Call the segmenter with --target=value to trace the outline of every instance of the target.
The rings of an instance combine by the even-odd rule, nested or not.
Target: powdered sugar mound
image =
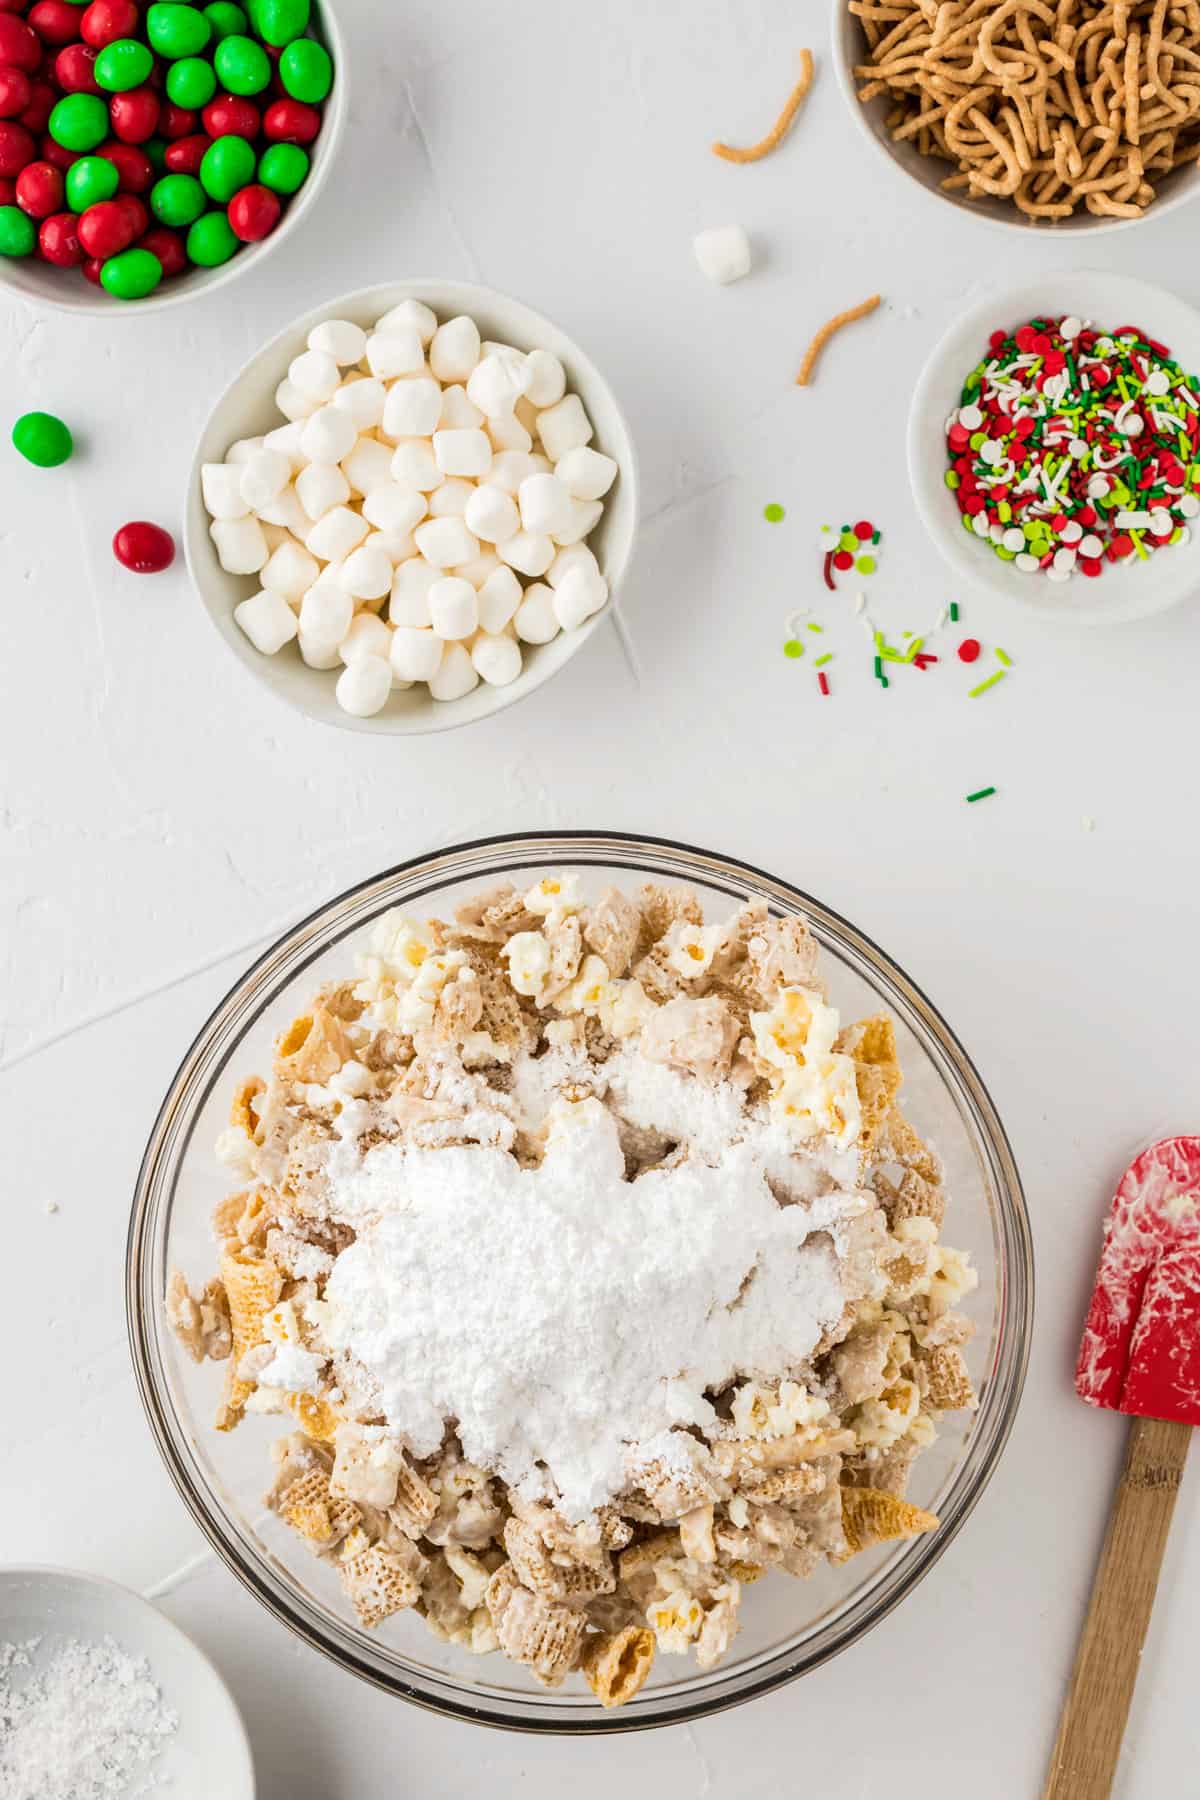
[[[4,1800],[137,1800],[161,1785],[151,1766],[178,1725],[177,1715],[165,1706],[146,1661],[128,1656],[110,1636],[97,1641],[65,1640],[44,1660],[34,1657],[40,1640],[0,1646],[0,1793]],[[40,1661],[42,1665],[27,1679],[13,1680],[13,1670],[25,1671]]]
[[[843,1309],[843,1292],[834,1246],[803,1207],[779,1205],[766,1184],[761,1158],[749,1143],[728,1144],[712,1164],[694,1158],[626,1181],[615,1119],[598,1101],[552,1107],[548,1145],[541,1167],[526,1170],[505,1152],[472,1144],[429,1151],[386,1144],[368,1153],[357,1173],[339,1182],[334,1207],[371,1222],[337,1259],[326,1289],[330,1342],[359,1360],[377,1384],[388,1421],[419,1456],[437,1450],[447,1419],[455,1419],[465,1455],[528,1493],[541,1492],[548,1472],[568,1517],[580,1518],[621,1490],[628,1448],[712,1412],[703,1393],[743,1374],[780,1375],[804,1360]],[[831,1223],[838,1208],[827,1195],[818,1210]],[[840,1206],[856,1211],[855,1196],[843,1194]]]

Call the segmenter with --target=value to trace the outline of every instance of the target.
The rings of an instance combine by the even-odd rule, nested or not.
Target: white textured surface
[[[906,401],[919,362],[955,313],[996,285],[1077,261],[1069,242],[1007,239],[890,181],[846,118],[826,65],[787,148],[755,169],[728,168],[707,153],[712,136],[757,137],[788,88],[802,31],[822,58],[826,16],[772,0],[663,6],[524,0],[520,8],[342,0],[356,63],[345,152],[311,221],[237,291],[163,318],[82,324],[8,305],[0,316],[4,416],[39,405],[68,415],[82,448],[67,470],[39,474],[1,447],[0,586],[3,610],[2,977],[7,1337],[37,1377],[10,1383],[0,1533],[5,1558],[76,1563],[152,1591],[213,1656],[245,1705],[265,1800],[384,1800],[396,1782],[437,1800],[475,1791],[469,1758],[487,1758],[489,1794],[734,1793],[756,1800],[797,1779],[840,1800],[923,1800],[931,1784],[1001,1800],[1037,1794],[1124,1436],[1074,1399],[1069,1379],[1108,1196],[1131,1155],[1152,1136],[1196,1129],[1195,671],[1200,619],[1189,606],[1142,625],[1078,634],[959,591],[967,625],[1017,658],[1013,679],[970,704],[957,665],[873,688],[861,626],[817,586],[812,532],[823,517],[866,511],[887,531],[870,603],[893,630],[926,624],[954,592],[911,515],[902,465]],[[735,853],[812,888],[883,942],[951,1017],[989,1082],[1026,1176],[1040,1259],[1039,1325],[1026,1401],[1000,1472],[968,1526],[924,1586],[855,1651],[784,1693],[696,1727],[586,1746],[487,1737],[386,1700],[288,1639],[210,1558],[161,1471],[135,1399],[125,1348],[120,1276],[129,1189],[159,1095],[204,1013],[263,940],[346,883],[435,844],[510,829],[576,825],[654,830]],[[615,383],[641,448],[646,524],[622,612],[550,686],[510,713],[452,736],[398,743],[337,734],[273,706],[219,643],[179,569],[137,581],[112,562],[107,540],[129,516],[177,525],[184,475],[210,399],[260,340],[337,288],[424,272],[482,280],[525,297],[573,332]],[[1194,1473],[1182,1496],[1118,1785],[1119,1800],[1189,1792],[1200,1747],[1192,1605],[1200,1571]],[[1190,237],[1166,219],[1106,241],[1105,263],[1189,291]],[[736,219],[756,241],[756,272],[732,290],[713,289],[694,269],[692,235]],[[832,700],[779,651],[785,613],[815,603],[834,651]],[[830,347],[811,391],[790,384],[812,327],[879,287],[888,308]],[[968,810],[963,793],[994,781],[1001,795]],[[789,507],[784,526],[761,520],[771,499]]]

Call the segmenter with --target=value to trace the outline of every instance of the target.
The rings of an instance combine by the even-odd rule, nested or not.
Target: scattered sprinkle
[[[1094,831],[1096,822],[1093,817],[1085,815],[1082,819],[1082,827],[1085,832],[1090,832]]]
[[[818,680],[821,693],[827,697],[830,693],[828,678],[823,671],[818,675]]]
[[[997,660],[1006,668],[1012,667],[1012,660],[1009,654],[1001,648],[997,647],[995,653]]]
[[[833,579],[832,570],[834,555],[833,551],[827,551],[823,559],[823,574],[825,585],[832,591],[836,591],[836,585]]]
[[[951,622],[959,622],[960,612],[958,603],[951,602],[949,608],[949,618]]]
[[[781,522],[785,517],[785,509],[781,504],[773,502],[764,506],[763,515],[766,521],[772,523]]]
[[[1007,672],[1001,669],[969,691],[968,697],[978,697],[1003,680]]]
[[[981,647],[979,640],[972,638],[967,638],[960,643],[957,652],[960,661],[966,664],[972,664],[979,658]]]
[[[829,652],[816,659],[814,666],[819,669],[832,660],[833,653]]]
[[[967,795],[966,798],[967,803],[973,803],[993,795],[997,792],[995,786],[988,786]]]
[[[783,654],[790,659],[798,659],[805,654],[804,644],[798,640],[793,638],[786,641],[783,646]]]
[[[813,622],[808,622],[807,629],[811,632],[819,634],[823,633],[824,628],[820,624]]]

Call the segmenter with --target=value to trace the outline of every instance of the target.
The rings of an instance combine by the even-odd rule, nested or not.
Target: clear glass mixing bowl
[[[353,888],[292,929],[245,974],[204,1024],[171,1084],[145,1151],[133,1206],[127,1252],[128,1321],[136,1375],[153,1432],[173,1478],[201,1528],[235,1574],[288,1627],[344,1667],[397,1695],[465,1720],[528,1731],[571,1733],[624,1731],[699,1718],[782,1685],[848,1647],[886,1615],[936,1563],[979,1499],[1011,1429],[1025,1373],[1033,1310],[1033,1249],[1019,1177],[1000,1120],[966,1052],[920,990],[861,932],[810,896],[752,867],[690,847],[620,834],[567,832],[483,840],[416,859]],[[723,1665],[705,1673],[679,1658],[659,1658],[649,1684],[625,1708],[605,1714],[578,1677],[552,1692],[500,1656],[479,1658],[435,1640],[418,1617],[401,1613],[372,1634],[358,1627],[335,1575],[261,1505],[269,1476],[268,1445],[281,1421],[249,1418],[231,1435],[211,1427],[222,1374],[182,1356],[164,1320],[163,1301],[168,1272],[178,1265],[194,1280],[213,1269],[210,1212],[229,1184],[212,1148],[226,1119],[233,1079],[269,1065],[271,1041],[322,981],[340,975],[377,915],[398,905],[414,916],[447,914],[459,899],[502,876],[530,884],[549,868],[578,870],[587,889],[660,880],[693,886],[714,916],[745,898],[762,897],[776,915],[804,913],[822,947],[825,976],[845,1020],[887,1008],[896,1023],[905,1074],[906,1111],[945,1159],[948,1194],[945,1239],[971,1253],[980,1275],[980,1289],[967,1303],[979,1329],[967,1353],[981,1402],[975,1416],[952,1415],[916,1465],[909,1498],[939,1514],[940,1530],[912,1542],[877,1548],[803,1582],[774,1573],[746,1593],[740,1633]]]

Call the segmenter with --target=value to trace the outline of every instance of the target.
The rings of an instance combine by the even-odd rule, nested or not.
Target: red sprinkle
[[[823,576],[826,586],[832,591],[836,591],[836,585],[832,577],[832,568],[834,560],[834,553],[830,551],[825,553],[823,561]]]
[[[818,678],[820,690],[823,695],[829,695],[830,691],[829,684],[825,672],[821,671]]]
[[[856,537],[862,542],[870,541],[874,534],[874,527],[869,521],[861,520],[853,528]]]
[[[850,552],[844,550],[834,553],[833,560],[834,567],[841,572],[849,571],[853,566],[855,560]]]
[[[967,664],[975,663],[981,652],[981,645],[978,639],[967,638],[959,645],[957,653],[960,660]]]

